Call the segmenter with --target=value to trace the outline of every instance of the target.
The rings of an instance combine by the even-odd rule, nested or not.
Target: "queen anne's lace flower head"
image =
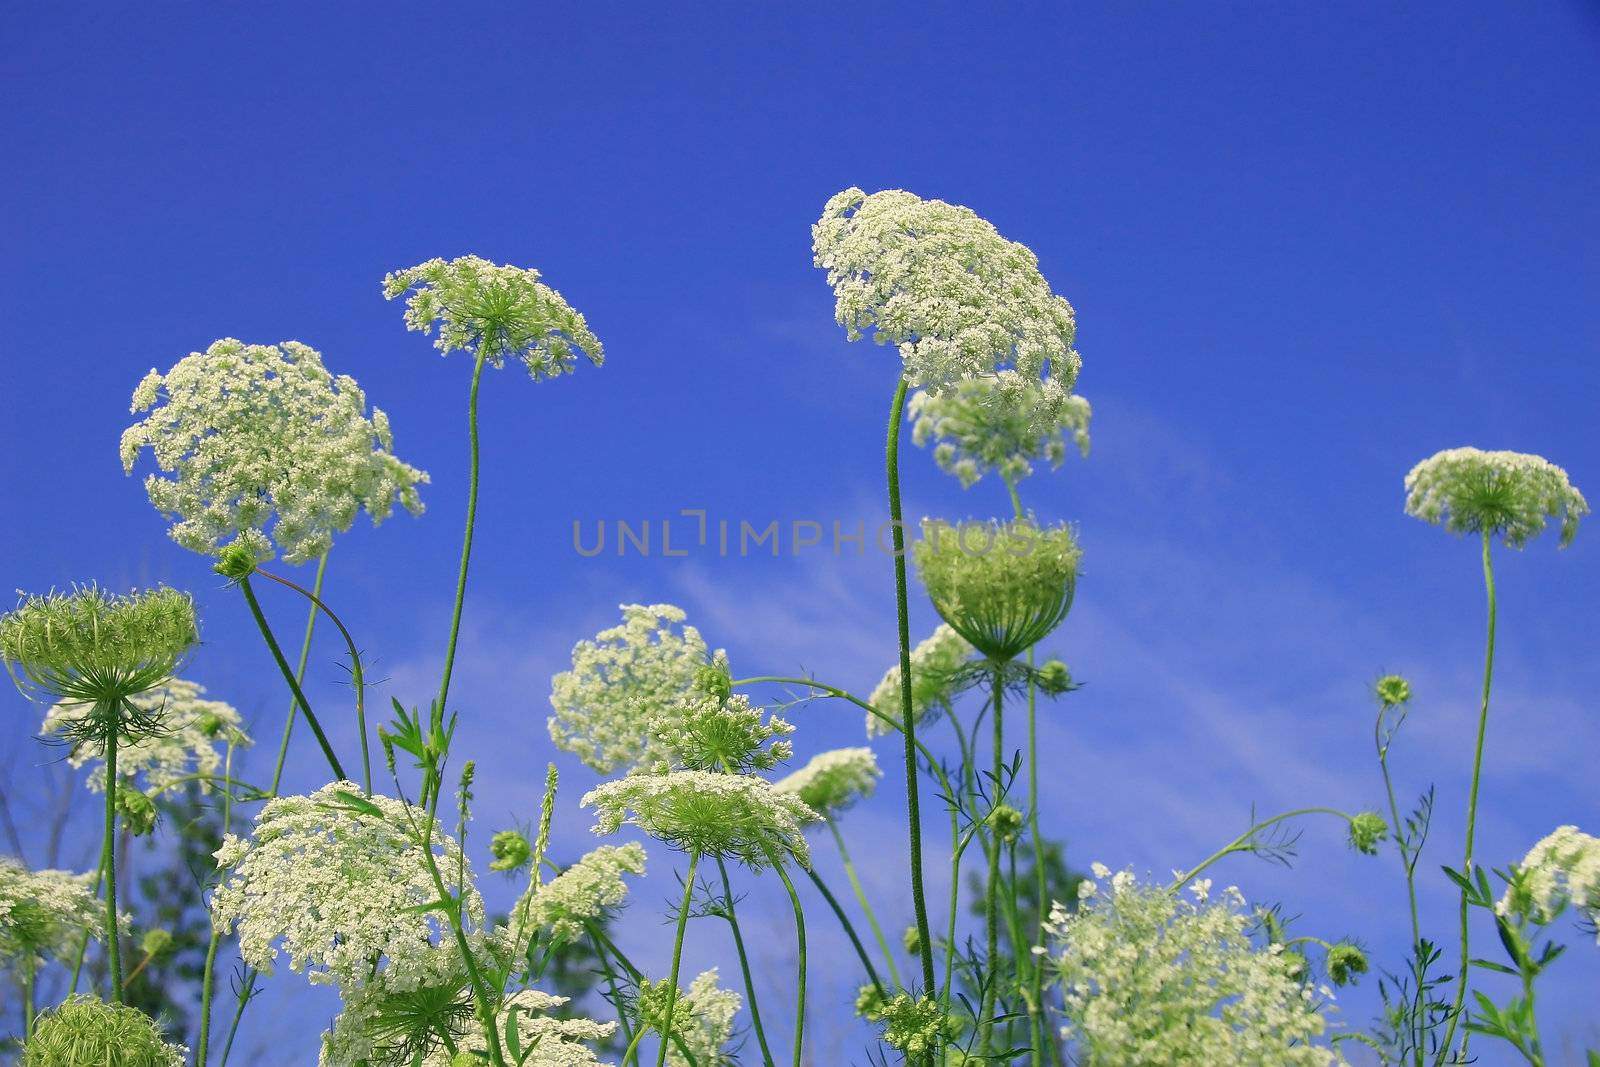
[[[737,859],[756,870],[771,865],[788,852],[803,866],[809,866],[809,850],[801,827],[803,823],[821,818],[794,795],[778,791],[771,784],[754,776],[685,770],[665,775],[637,774],[600,785],[581,798],[580,806],[596,808],[595,834],[614,834],[625,822],[681,851]]]
[[[670,769],[703,770],[734,774],[771,769],[792,757],[792,743],[785,739],[793,732],[793,726],[779,716],[768,716],[742,695],[719,696],[697,692],[649,723],[648,730],[662,755],[657,770],[663,772]]]
[[[1498,536],[1510,547],[1519,548],[1543,530],[1549,520],[1559,520],[1561,529],[1559,544],[1564,548],[1573,538],[1580,520],[1591,511],[1582,494],[1571,484],[1565,471],[1536,455],[1504,451],[1485,451],[1468,447],[1442,451],[1416,465],[1406,477],[1406,513],[1456,533],[1485,533]]]
[[[743,1001],[737,992],[720,988],[718,970],[713,968],[699,974],[685,991],[679,989],[672,1005],[672,1029],[682,1043],[682,1049],[677,1042],[669,1044],[667,1062],[674,1067],[688,1067],[690,1060],[683,1055],[685,1049],[698,1065],[716,1065],[724,1062],[724,1048],[733,1036],[734,1021]],[[642,1025],[660,1034],[665,1026],[667,1004],[671,996],[670,978],[653,982],[646,979],[639,992],[637,1007]]]
[[[30,971],[40,958],[59,958],[76,948],[86,934],[99,938],[102,930],[103,912],[92,887],[94,878],[54,869],[32,871],[9,857],[0,856],[0,968]]]
[[[1064,619],[1072,603],[1081,551],[1069,526],[1040,527],[1028,516],[1008,522],[968,522],[956,527],[941,523],[927,523],[925,537],[914,545],[914,557],[921,577],[940,616],[976,649],[993,660],[1010,660],[1047,636]]]
[[[258,814],[249,840],[227,835],[215,858],[227,874],[212,897],[213,922],[221,931],[237,926],[241,955],[249,965],[269,973],[280,949],[288,954],[292,969],[308,972],[312,981],[357,985],[371,977],[374,959],[386,958],[392,967],[409,953],[425,950],[444,922],[437,913],[417,910],[439,898],[422,851],[429,818],[425,812],[384,796],[360,797],[359,786],[336,781],[309,795],[270,800]],[[458,844],[436,827],[430,836],[438,867],[452,876],[461,862]],[[462,895],[464,915],[469,924],[482,924],[482,900],[471,884],[450,889]]]
[[[385,299],[394,299],[410,292],[404,317],[408,328],[428,335],[437,327],[436,347],[443,353],[465,350],[499,368],[508,354],[521,359],[535,381],[572,372],[580,353],[596,366],[603,364],[603,347],[587,326],[584,316],[568,305],[558,292],[541,282],[538,270],[495,264],[473,255],[450,260],[436,259],[387,275],[383,283]]]
[[[621,846],[602,846],[588,853],[549,882],[532,888],[517,908],[523,909],[527,926],[546,930],[557,939],[571,941],[581,937],[588,923],[598,920],[608,910],[620,906],[626,899],[628,891],[623,875],[643,876],[646,868],[646,854],[642,844],[631,842]]]
[[[239,712],[225,702],[203,699],[204,687],[184,679],[170,678],[157,687],[129,699],[131,704],[162,723],[161,732],[118,742],[117,769],[120,780],[141,785],[146,792],[155,795],[192,775],[216,775],[223,764],[217,745],[248,747],[253,743],[244,730]],[[104,742],[94,737],[74,742],[67,759],[75,769],[93,761],[87,784],[94,791],[104,790]],[[76,726],[92,709],[88,704],[63,702],[51,706],[40,729],[43,736],[82,734]],[[203,778],[199,780],[200,789],[209,790],[210,784]]]
[[[33,1032],[24,1044],[20,1064],[25,1067],[184,1067],[188,1052],[185,1047],[166,1043],[155,1021],[132,1006],[105,1002],[90,996],[72,996],[57,1007],[38,1016]]]
[[[1046,927],[1050,961],[1061,989],[1067,1025],[1062,1029],[1082,1060],[1106,1067],[1182,1067],[1198,1063],[1261,1067],[1322,1067],[1343,1062],[1336,1052],[1317,1042],[1327,1028],[1319,996],[1298,978],[1304,963],[1277,944],[1258,947],[1249,934],[1253,923],[1236,888],[1191,903],[1159,887],[1142,885],[1126,870],[1111,876],[1109,893],[1093,882],[1084,882],[1079,909],[1071,914],[1058,902]],[[1102,879],[1111,872],[1097,865],[1094,872]]]
[[[931,718],[949,707],[953,679],[976,651],[970,643],[947,624],[942,622],[929,637],[920,643],[910,652],[912,685],[911,712],[916,723]],[[899,664],[895,664],[885,674],[873,691],[868,701],[877,710],[897,722],[901,720],[902,684]],[[895,728],[878,716],[867,713],[866,726],[869,737],[890,734]]]
[[[685,612],[671,605],[624,604],[622,624],[600,632],[594,639],[581,641],[573,648],[572,670],[558,674],[552,679],[550,734],[555,743],[603,774],[653,765],[663,756],[645,727],[652,722],[659,722],[696,690],[696,682],[710,657],[705,642],[695,627],[684,625]]]
[[[872,749],[864,747],[851,747],[822,753],[814,757],[803,767],[775,783],[777,790],[795,795],[808,807],[826,819],[831,819],[860,799],[870,795],[882,773]]]
[[[168,533],[180,546],[212,555],[228,544],[242,543],[261,561],[272,557],[275,547],[290,564],[316,558],[365,510],[376,524],[390,515],[396,502],[415,515],[423,509],[417,489],[429,476],[395,458],[388,417],[375,407],[368,418],[364,394],[352,377],[330,375],[317,351],[292,340],[275,345],[248,345],[230,337],[179,361],[163,376],[153,369],[134,392],[132,411],[150,413],[123,433],[120,457],[130,474],[141,449],[149,446],[163,475],[152,473],[144,483],[152,506],[176,521]]]
[[[1009,388],[1014,372],[1003,372],[1000,378],[967,380],[938,395],[919,390],[909,401],[913,440],[920,447],[934,441],[934,458],[942,470],[957,477],[965,489],[993,470],[1008,484],[1014,484],[1033,473],[1033,463],[1045,459],[1053,468],[1061,466],[1067,453],[1065,435],[1070,433],[1077,450],[1086,458],[1090,448],[1089,425],[1091,410],[1088,400],[1076,394],[1057,402],[1048,388],[1021,378],[1022,385]]]
[[[1582,832],[1574,824],[1559,827],[1536,844],[1518,866],[1520,877],[1513,882],[1497,905],[1498,913],[1524,915],[1538,922],[1547,923],[1565,907],[1570,906],[1582,913],[1591,925],[1600,927],[1600,839]]]
[[[897,345],[908,381],[935,394],[956,383],[1013,369],[1020,380],[1041,381],[1051,404],[1063,404],[1082,363],[1074,347],[1074,312],[1066,300],[1053,294],[1040,273],[1035,255],[1026,246],[1004,239],[991,224],[967,208],[897,190],[868,194],[854,187],[832,196],[812,230],[815,265],[825,269],[836,296],[836,319],[853,341],[870,328],[877,342]]]

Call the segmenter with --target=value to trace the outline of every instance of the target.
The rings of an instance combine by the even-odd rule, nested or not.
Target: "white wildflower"
[[[822,753],[814,757],[803,767],[775,783],[775,789],[795,795],[808,807],[827,819],[831,819],[858,800],[871,795],[882,773],[872,749],[864,747],[851,747]]]
[[[34,969],[41,958],[60,958],[76,949],[86,934],[97,938],[102,935],[103,910],[93,890],[93,876],[52,869],[31,870],[11,858],[0,856],[0,967],[26,972]]]
[[[972,646],[948,625],[941,623],[930,637],[921,642],[911,651],[912,677],[912,712],[914,721],[919,723],[949,708],[952,676],[976,653]],[[887,671],[871,694],[868,703],[895,722],[901,722],[901,668],[896,664]],[[894,733],[894,727],[870,712],[865,719],[869,737]]]
[[[677,769],[718,771],[733,774],[772,769],[792,756],[792,744],[786,739],[793,731],[793,726],[777,715],[768,716],[743,695],[719,696],[696,692],[650,720],[648,730],[661,755],[657,770]]]
[[[667,1061],[674,1067],[687,1067],[690,1061],[682,1054],[686,1050],[697,1065],[716,1065],[725,1062],[724,1048],[732,1038],[735,1018],[742,1005],[742,997],[736,992],[719,988],[719,970],[712,968],[699,974],[691,983],[687,991],[679,990],[672,1006],[672,1029],[682,1043],[682,1049],[677,1042],[669,1043]],[[658,1033],[662,1032],[670,990],[670,978],[655,982],[645,981],[639,993],[638,1010],[643,1024]]]
[[[1021,389],[1006,390],[999,383],[1013,372],[1002,372],[1001,379],[967,380],[938,395],[919,390],[909,402],[913,441],[920,447],[934,441],[934,458],[942,470],[957,477],[965,489],[992,471],[1012,485],[1033,473],[1033,463],[1043,460],[1058,468],[1066,457],[1065,434],[1070,433],[1080,454],[1088,456],[1091,408],[1087,399],[1075,394],[1057,402],[1048,389],[1026,381]]]
[[[582,937],[587,924],[600,918],[606,910],[618,907],[626,900],[628,890],[622,875],[644,876],[647,856],[642,844],[631,842],[621,846],[602,846],[588,853],[546,884],[532,888],[515,911],[529,927],[546,929],[556,938],[569,941]]]
[[[1540,922],[1547,922],[1564,907],[1570,906],[1582,913],[1591,925],[1600,926],[1600,839],[1582,832],[1573,824],[1558,828],[1537,843],[1518,865],[1521,876],[1498,902],[1496,910],[1503,915],[1513,912],[1526,915]]]
[[[1484,451],[1474,448],[1459,448],[1440,452],[1416,465],[1406,477],[1406,513],[1457,533],[1487,533],[1500,536],[1505,544],[1518,549],[1544,529],[1548,520],[1559,520],[1561,529],[1559,543],[1563,548],[1573,539],[1580,519],[1591,511],[1582,494],[1572,486],[1565,471],[1537,455],[1503,451]]]
[[[738,859],[755,869],[770,866],[788,852],[803,866],[809,866],[809,850],[800,825],[821,817],[793,795],[776,790],[771,784],[754,776],[683,770],[665,775],[638,774],[602,784],[582,797],[580,806],[596,808],[595,834],[614,834],[625,822],[681,851]]]

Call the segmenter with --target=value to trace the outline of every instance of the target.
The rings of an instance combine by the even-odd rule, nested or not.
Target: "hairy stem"
[[[102,848],[102,863],[105,873],[105,930],[110,996],[111,1002],[122,1002],[124,997],[123,977],[121,970],[117,901],[117,878],[115,854],[118,730],[121,710],[118,706],[109,718],[105,742],[105,815]]]
[[[836,844],[848,879],[878,945],[884,956],[891,979],[897,989],[904,986],[898,971],[893,951],[876,917],[850,856],[842,833],[833,819],[826,819],[826,823]],[[856,941],[853,930],[849,930],[847,922],[847,930]],[[821,886],[820,881],[813,872],[813,878]],[[881,986],[874,975],[874,984]],[[845,921],[840,910],[841,921]]]
[[[263,613],[247,575],[237,583],[284,679],[288,685],[338,781],[348,779],[320,723],[314,714],[304,693],[299,680],[291,669]],[[274,790],[276,794],[278,775],[275,771]]]
[[[468,419],[470,459],[467,509],[458,579],[438,701],[441,712],[445,710],[456,650],[466,588],[475,524],[475,517],[478,494],[480,460],[477,407],[480,382],[488,350],[480,345],[475,364],[469,394]]]
[[[271,784],[272,791],[276,796],[287,757],[288,747],[299,708],[299,701],[292,698],[286,720]],[[296,679],[303,684],[318,613],[314,605],[309,610],[296,672]],[[324,551],[319,558],[312,589],[317,593],[321,591],[328,561],[329,551]]]

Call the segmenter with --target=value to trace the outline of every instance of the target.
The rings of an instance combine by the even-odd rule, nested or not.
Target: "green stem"
[[[1415,882],[1416,855],[1411,852],[1402,834],[1400,815],[1387,758],[1388,744],[1382,735],[1385,709],[1380,711],[1375,727],[1375,740],[1397,847],[1405,869],[1413,954],[1421,942],[1419,915]],[[1426,1056],[1422,1041],[1422,1018],[1425,989],[1419,984],[1412,996],[1408,1026],[1413,1047],[1412,1061],[1415,1067],[1423,1067]]]
[[[291,699],[274,771],[271,788],[274,795],[278,792],[282,772],[286,762],[289,743],[300,705],[297,700]],[[314,605],[308,613],[296,674],[297,681],[303,682],[311,648],[313,635],[318,614]],[[313,588],[320,594],[328,560],[328,551],[324,551],[319,558]]]
[[[871,983],[881,996],[887,997],[887,992],[866,950],[865,946],[837,898],[831,891],[819,874],[813,869],[808,869],[808,875],[835,915],[857,954]]]
[[[998,964],[1000,864],[1002,848],[1001,836],[992,830],[989,836],[987,880],[985,899],[985,962],[991,972],[981,997],[978,1049],[987,1056],[991,1051],[995,1007],[1000,977]],[[1001,664],[994,664],[992,699],[992,788],[994,792],[992,808],[1001,804],[1002,777],[1004,769],[1003,700],[1004,678]]]
[[[903,988],[903,983],[897,969],[894,954],[873,910],[851,859],[841,831],[832,819],[826,819],[826,823],[836,844],[848,879],[877,943],[885,958],[890,977],[897,988]],[[856,936],[850,930],[853,941]],[[840,911],[841,921],[844,914]],[[874,984],[878,984],[874,975]],[[814,881],[817,876],[813,874]]]
[[[23,1005],[24,1023],[24,1043],[32,1036],[36,1012],[35,997],[35,968],[32,960],[24,960],[22,966]]]
[[[1486,529],[1482,535],[1482,566],[1486,591],[1487,613],[1487,632],[1481,705],[1478,722],[1466,822],[1464,857],[1461,873],[1468,881],[1472,877],[1475,825],[1492,681],[1496,625],[1496,597],[1491,554],[1491,533]],[[1436,1063],[1441,1065],[1449,1053],[1454,1034],[1464,1009],[1470,961],[1469,940],[1469,908],[1467,891],[1463,888],[1460,895],[1459,920],[1461,960],[1453,1009]],[[1464,1060],[1469,1034],[1464,1031],[1460,1060]]]
[[[71,974],[71,979],[68,991],[69,996],[76,993],[86,955],[87,947],[91,937],[90,932],[86,929],[80,940]],[[96,898],[100,897],[103,891],[104,881],[104,857],[103,852],[97,867],[94,894]]]
[[[753,1027],[760,1047],[764,1063],[770,1066],[774,1062],[761,1019],[756,992],[742,935],[735,911],[734,895],[724,861],[719,854],[716,861],[728,907],[726,918],[730,925],[746,990]]]
[[[612,1004],[617,1008],[618,1020],[625,1043],[632,1043],[633,1031],[626,1014],[622,1009],[622,1000],[613,965],[611,960],[598,939],[591,933],[590,937],[591,945],[602,968],[607,984]]]
[[[256,572],[263,577],[287,587],[299,593],[310,601],[314,613],[319,609],[336,626],[346,644],[352,667],[352,680],[356,696],[355,710],[362,755],[364,792],[370,796],[372,789],[371,765],[368,734],[365,723],[364,710],[365,682],[361,655],[349,631],[338,616],[333,612],[314,590],[309,590],[291,580],[258,568]],[[297,677],[303,678],[306,647],[302,651],[302,658]]]
[[[902,416],[909,382],[902,374],[895,392],[888,424],[886,448],[886,466],[893,547],[900,671],[910,866],[911,896],[918,933],[922,976],[927,995],[937,996],[933,963],[931,930],[929,925],[924,887],[918,778],[912,691],[906,551],[899,481],[898,449]]]
[[[792,1067],[801,1067],[803,1055],[803,1045],[806,1015],[807,987],[807,951],[806,930],[801,900],[780,858],[768,849],[768,856],[789,897],[794,916],[797,945],[797,987],[796,1018]]]
[[[1253,824],[1250,828],[1186,873],[1179,876],[1166,888],[1169,893],[1176,893],[1210,866],[1233,853],[1248,850],[1250,840],[1262,830],[1292,818],[1314,814],[1325,814],[1344,819],[1349,825],[1352,816],[1340,810],[1326,807],[1308,807],[1288,811]]]
[[[118,728],[119,707],[110,719],[105,744],[105,815],[102,848],[102,864],[106,875],[105,886],[105,930],[111,1002],[122,1002],[124,994],[121,966],[118,922],[115,847],[117,775]]]
[[[677,920],[668,987],[668,998],[661,1030],[662,1037],[658,1050],[657,1067],[664,1067],[668,1049],[669,1037],[673,1032],[673,1019],[677,998],[683,940],[695,883],[695,877],[700,855],[698,851],[692,851],[688,871],[684,881],[684,891]]]
[[[266,619],[247,576],[240,579],[237,583],[245,598],[252,614],[280,670],[337,779],[347,781],[347,776],[337,758],[320,723],[315,716],[295,674],[290,668],[281,648]],[[274,793],[276,793],[281,765],[274,775]]]
[[[206,1067],[208,1057],[215,964],[221,940],[221,932],[216,925],[212,924],[202,976],[202,994],[196,1056],[197,1067]],[[224,791],[223,804],[222,827],[225,836],[231,826],[231,812],[232,796],[231,791]],[[231,779],[232,763],[235,745],[231,742],[227,745],[224,764],[224,777]]]
[[[474,532],[479,480],[478,394],[487,348],[481,345],[477,354],[469,395],[468,420],[470,451],[469,486],[466,518],[458,579],[438,701],[441,712],[445,710],[457,644],[466,588]]]
[[[222,1051],[220,1067],[226,1067],[240,1024],[243,1012],[254,995],[256,982],[259,972],[253,969],[247,969],[244,979],[239,984],[235,1010]]]

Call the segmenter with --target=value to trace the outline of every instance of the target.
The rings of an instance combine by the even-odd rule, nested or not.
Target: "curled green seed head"
[[[1388,826],[1382,816],[1374,812],[1362,812],[1352,818],[1349,825],[1349,840],[1352,847],[1365,854],[1376,855],[1378,843],[1387,838]]]
[[[1369,967],[1366,955],[1360,948],[1349,942],[1335,943],[1328,951],[1326,965],[1329,976],[1336,985],[1343,986],[1355,981],[1360,975],[1366,973]]]

